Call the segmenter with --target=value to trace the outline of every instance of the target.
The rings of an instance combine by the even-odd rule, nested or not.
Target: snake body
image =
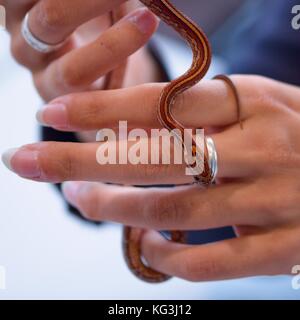
[[[184,126],[179,123],[172,115],[172,110],[176,97],[199,82],[206,74],[210,65],[212,55],[209,42],[205,34],[196,24],[183,14],[167,0],[139,0],[162,20],[170,26],[185,39],[191,48],[193,53],[193,61],[191,67],[185,74],[166,85],[161,94],[159,101],[157,110],[158,118],[163,127],[171,131],[176,129],[180,131],[183,138],[184,134]],[[141,241],[144,230],[136,228],[124,227],[123,236],[123,250],[125,259],[130,270],[139,278],[144,281],[154,283],[162,282],[168,280],[170,277],[152,269],[144,263],[141,251]],[[203,172],[195,177],[196,181],[204,185],[209,185],[212,179],[212,175],[208,161],[207,150],[204,150],[204,168]],[[171,231],[171,237],[172,241],[183,242],[185,237],[183,232],[177,231]],[[194,136],[193,138],[192,147],[192,154],[196,157],[197,146]]]

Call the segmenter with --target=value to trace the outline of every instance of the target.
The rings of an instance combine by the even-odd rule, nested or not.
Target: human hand
[[[169,242],[153,231],[146,232],[142,240],[143,255],[151,267],[163,273],[193,281],[215,280],[260,275],[290,274],[292,266],[300,262],[299,246],[300,236],[300,199],[299,194],[300,182],[300,121],[300,88],[255,76],[232,76],[240,95],[244,130],[237,122],[235,98],[223,81],[204,81],[178,97],[173,110],[175,118],[189,128],[214,128],[212,136],[215,143],[219,159],[218,185],[205,189],[194,186],[178,186],[174,188],[157,188],[143,189],[125,186],[108,185],[98,182],[109,182],[127,185],[182,184],[192,182],[192,178],[185,176],[185,165],[117,165],[99,165],[96,160],[96,153],[100,143],[71,144],[67,143],[41,143],[30,145],[6,154],[3,159],[13,171],[23,177],[38,181],[56,182],[71,181],[95,181],[91,182],[71,182],[64,185],[64,193],[69,202],[80,210],[86,218],[97,221],[115,221],[126,225],[156,230],[199,230],[233,225],[239,238],[207,245],[193,246]],[[157,102],[164,84],[151,84],[115,91],[97,92],[74,94],[58,98],[45,108],[39,116],[44,123],[57,129],[75,131],[117,127],[120,119],[126,119],[130,128],[161,128],[156,114]]]
[[[126,0],[86,0],[83,6],[82,1],[54,0],[27,0],[23,1],[13,0],[0,0],[7,10],[7,20],[8,30],[11,35],[11,50],[17,61],[28,68],[32,73],[35,85],[44,100],[48,101],[58,96],[73,92],[101,89],[103,84],[103,77],[121,64],[130,56],[127,75],[124,82],[125,87],[147,82],[158,81],[159,71],[152,57],[144,46],[156,29],[158,24],[157,18],[146,9],[137,9],[111,28],[107,28],[109,24],[108,13],[119,5],[124,4]],[[29,11],[29,26],[33,34],[45,43],[55,44],[67,40],[64,46],[53,53],[43,54],[36,51],[29,46],[21,35],[21,24],[24,16]],[[127,4],[129,10],[136,7],[136,1]]]

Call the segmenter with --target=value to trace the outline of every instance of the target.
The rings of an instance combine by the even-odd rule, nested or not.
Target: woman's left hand
[[[205,189],[194,186],[178,186],[192,181],[192,177],[185,176],[185,165],[117,165],[99,165],[95,156],[100,143],[40,143],[26,146],[5,155],[4,160],[13,171],[23,177],[38,181],[56,182],[71,181],[95,181],[91,182],[69,182],[64,185],[64,193],[67,199],[89,219],[98,221],[109,220],[132,226],[156,230],[197,230],[234,225],[238,238],[207,245],[193,246],[169,242],[153,231],[146,232],[142,242],[143,254],[151,267],[164,273],[193,281],[214,280],[260,275],[290,274],[293,266],[300,263],[300,103],[300,88],[255,76],[232,76],[241,97],[243,131],[237,121],[236,104],[232,93],[224,82],[218,80],[202,82],[178,98],[173,110],[175,117],[188,128],[206,127],[218,129],[211,136],[215,143],[219,159],[218,185]],[[161,128],[156,115],[157,103],[163,84],[153,84],[115,91],[74,94],[56,99],[37,116],[45,124],[64,131],[82,131],[117,127],[120,119],[127,120],[130,128]],[[116,185],[106,185],[100,181],[128,185],[176,184],[174,188],[151,188],[147,189]]]

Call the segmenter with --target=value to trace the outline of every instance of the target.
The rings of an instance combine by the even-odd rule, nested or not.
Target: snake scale
[[[210,66],[212,55],[210,44],[204,32],[190,19],[181,12],[168,0],[138,0],[142,3],[163,21],[175,30],[189,45],[193,53],[193,61],[189,70],[183,75],[167,84],[162,91],[160,97],[157,109],[158,118],[162,126],[170,131],[177,129],[183,134],[185,128],[172,116],[172,107],[177,96],[197,84],[206,74]],[[142,229],[125,226],[123,232],[123,250],[125,259],[128,266],[132,273],[140,279],[147,282],[156,283],[167,281],[170,277],[152,269],[146,265],[142,256],[141,247],[141,241],[144,231]],[[118,69],[111,72],[106,79],[105,89],[115,89],[122,86],[123,78],[126,67],[125,64]],[[202,173],[194,177],[196,182],[202,185],[207,186],[211,184],[213,179],[211,170],[209,166],[207,148],[203,151],[204,157],[204,168]],[[122,6],[111,12],[111,23],[114,24],[126,13]],[[183,232],[179,231],[171,231],[171,240],[177,242],[184,242],[185,236]],[[232,81],[226,76],[218,76],[217,79],[225,81],[232,88],[239,106],[237,91]],[[193,138],[192,147],[192,154],[196,157],[197,145],[194,136]]]

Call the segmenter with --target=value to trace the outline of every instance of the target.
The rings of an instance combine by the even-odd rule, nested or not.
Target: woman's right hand
[[[130,56],[127,76],[125,77],[124,86],[131,86],[146,82],[156,81],[159,73],[154,61],[144,46],[157,28],[158,21],[154,15],[146,9],[138,9],[128,15],[112,27],[107,28],[109,24],[108,13],[120,5],[124,4],[126,0],[87,0],[83,2],[79,0],[26,0],[22,1],[16,0],[0,0],[0,4],[5,6],[7,13],[7,26],[11,36],[11,52],[18,62],[28,68],[32,73],[35,84],[41,96],[46,102],[64,94],[93,89],[101,89],[103,85],[103,77],[121,64]],[[45,54],[38,52],[27,44],[21,33],[21,24],[27,12],[29,12],[29,27],[33,34],[45,43],[54,44],[67,40],[65,44],[56,52]],[[137,5],[134,0],[130,5],[136,9]]]

